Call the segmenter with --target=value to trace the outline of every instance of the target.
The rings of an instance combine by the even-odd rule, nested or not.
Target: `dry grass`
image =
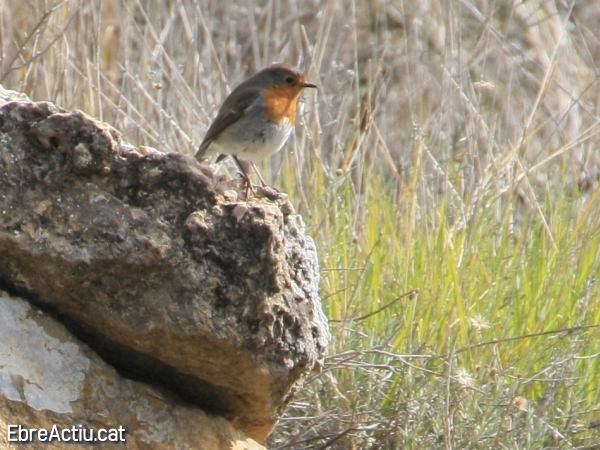
[[[304,96],[296,133],[287,148],[262,166],[270,181],[288,193],[307,220],[320,249],[323,272],[322,292],[334,335],[330,358],[323,374],[315,376],[268,442],[274,448],[583,448],[600,442],[596,424],[600,407],[597,375],[600,369],[598,278],[600,143],[600,3],[594,1],[380,0],[226,2],[219,0],[176,0],[160,2],[0,0],[0,80],[6,87],[102,118],[123,132],[125,140],[166,150],[193,153],[226,93],[249,74],[275,60],[298,64],[321,88]],[[418,295],[400,296],[418,287]]]

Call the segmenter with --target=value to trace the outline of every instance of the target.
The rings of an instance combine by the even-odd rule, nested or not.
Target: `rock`
[[[194,158],[178,153],[161,153],[148,147],[136,148],[122,142],[118,131],[77,111],[65,113],[49,102],[15,101],[0,106],[0,286],[16,293],[60,319],[76,335],[124,375],[171,389],[188,402],[225,418],[254,439],[263,441],[307,375],[321,366],[330,336],[318,295],[318,266],[315,246],[305,232],[301,217],[295,213],[285,195],[273,190],[263,190],[263,197],[241,201],[228,190],[219,189]]]
[[[5,442],[17,447],[18,438],[34,438],[27,444],[18,444],[18,448],[29,449],[51,448],[57,450],[97,449],[99,443],[82,442],[83,438],[92,438],[91,432],[97,433],[102,429],[107,430],[115,448],[140,449],[221,449],[256,450],[264,448],[244,435],[223,418],[210,417],[198,408],[192,408],[168,393],[121,377],[87,346],[76,339],[59,323],[24,300],[10,297],[6,292],[0,291],[0,315],[3,319],[0,332],[0,448],[10,448]],[[25,431],[33,428],[48,430],[47,440],[53,431],[66,438],[77,442],[40,441],[38,433]]]
[[[12,90],[8,90],[4,89],[2,85],[0,85],[0,104],[5,103],[11,101],[29,101],[29,98],[25,94]]]

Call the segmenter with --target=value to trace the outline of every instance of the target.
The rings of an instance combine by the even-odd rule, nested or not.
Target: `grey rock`
[[[26,301],[0,291],[0,313],[3,325],[0,329],[0,448],[47,449],[97,449],[99,442],[87,442],[83,439],[97,438],[99,430],[107,430],[114,439],[111,448],[126,449],[219,449],[258,450],[264,448],[245,436],[224,419],[209,416],[198,408],[192,408],[166,392],[124,378],[102,360],[87,346],[76,339],[58,322]],[[31,429],[46,429],[51,441],[40,440],[38,432],[25,431]],[[19,442],[20,437],[30,439],[27,443]],[[70,441],[59,441],[56,437],[64,438]]]
[[[55,315],[73,332],[125,375],[172,389],[189,402],[227,419],[259,442],[265,438],[307,375],[321,366],[329,339],[328,325],[318,298],[318,266],[315,246],[284,193],[262,188],[261,195],[245,201],[218,186],[192,157],[177,153],[164,153],[123,143],[118,132],[78,111],[65,112],[48,102],[14,101],[0,106],[0,284]]]

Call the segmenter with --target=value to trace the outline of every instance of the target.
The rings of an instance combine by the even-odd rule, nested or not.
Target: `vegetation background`
[[[243,79],[274,60],[299,65],[320,90],[304,93],[296,133],[285,149],[262,166],[270,182],[289,194],[318,245],[322,269],[321,293],[334,337],[324,372],[313,375],[267,442],[271,449],[600,449],[600,282],[600,205],[598,197],[600,154],[600,2],[593,0],[280,0],[247,1],[195,0],[0,0],[0,82],[39,101],[49,100],[67,109],[80,109],[115,126],[130,143],[192,154],[226,94]]]

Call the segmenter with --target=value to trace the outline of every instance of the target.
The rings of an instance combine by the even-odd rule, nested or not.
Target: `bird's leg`
[[[253,167],[255,172],[258,176],[260,181],[261,181],[262,185],[262,187],[266,187],[267,186],[266,183],[258,170],[254,162],[251,162],[252,166]]]
[[[244,169],[242,165],[238,159],[237,156],[233,155],[232,156],[238,167],[241,172],[242,177],[246,184],[246,197],[248,197],[248,190],[249,190],[255,195],[257,194],[256,193],[253,188],[252,183],[248,175]]]

